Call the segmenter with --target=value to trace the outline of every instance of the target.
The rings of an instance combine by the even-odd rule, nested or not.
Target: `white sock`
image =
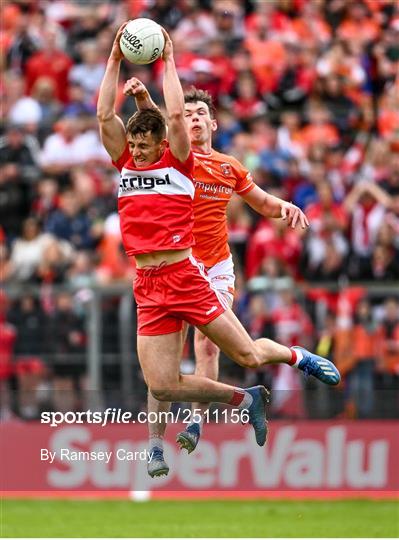
[[[163,438],[158,436],[151,437],[150,435],[149,440],[149,445],[150,449],[156,446],[157,447],[161,449],[163,449]]]
[[[243,409],[248,409],[250,405],[251,405],[253,401],[253,397],[252,396],[249,392],[245,391],[244,392],[244,396],[242,402],[238,405],[238,409],[242,410]]]
[[[303,354],[301,350],[300,349],[296,347],[292,347],[291,349],[293,349],[295,351],[297,359],[296,360],[294,364],[291,364],[291,367],[295,367],[297,368],[300,362],[303,358]]]

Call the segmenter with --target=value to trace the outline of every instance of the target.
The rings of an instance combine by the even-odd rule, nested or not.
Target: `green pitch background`
[[[127,501],[3,500],[1,504],[1,537],[224,537],[399,537],[399,506],[397,501],[378,501],[360,500],[338,501],[270,501],[266,500],[202,501],[153,501],[140,503]]]

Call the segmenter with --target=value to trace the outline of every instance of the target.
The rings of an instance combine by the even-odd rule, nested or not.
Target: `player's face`
[[[135,164],[139,167],[144,167],[157,162],[164,152],[166,145],[166,139],[158,143],[154,138],[151,132],[147,132],[144,134],[135,134],[137,135],[128,134],[127,139],[130,153],[134,160]]]
[[[217,128],[216,120],[211,118],[210,112],[207,104],[201,101],[194,103],[185,103],[185,120],[189,131],[191,142],[192,144],[197,145],[202,144],[209,141],[212,136],[212,132],[216,130]]]

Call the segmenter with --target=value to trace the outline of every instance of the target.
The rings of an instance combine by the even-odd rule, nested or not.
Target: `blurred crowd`
[[[399,353],[399,10],[395,0],[130,0],[121,1],[37,0],[3,1],[1,5],[0,102],[0,276],[2,288],[36,286],[40,294],[3,295],[0,302],[0,378],[6,386],[12,378],[19,387],[34,388],[58,376],[61,388],[83,385],[81,371],[67,364],[56,372],[51,367],[52,354],[85,355],[87,350],[82,297],[70,292],[123,283],[128,287],[135,272],[123,255],[116,206],[118,175],[101,144],[96,121],[96,99],[115,31],[124,20],[146,16],[165,26],[173,38],[176,63],[183,86],[203,88],[213,96],[217,110],[218,129],[213,147],[238,158],[252,173],[258,186],[300,206],[310,219],[309,231],[300,232],[287,228],[282,220],[264,220],[250,210],[238,196],[231,201],[228,214],[230,236],[237,272],[237,312],[253,337],[268,336],[290,345],[301,341],[333,359],[341,367],[346,380],[340,407],[334,393],[329,413],[366,417],[375,414],[374,389],[385,391],[385,416],[398,409]],[[135,110],[134,101],[122,94],[123,81],[134,75],[143,81],[156,102],[162,104],[161,87],[162,61],[146,66],[122,65],[117,111],[125,121]],[[286,381],[287,372],[271,370],[255,374],[276,388],[295,383]],[[368,283],[389,287],[389,293],[368,295]],[[49,289],[59,286],[65,289],[49,298]],[[242,379],[243,373],[227,371],[225,375]],[[112,320],[112,301],[107,314]]]

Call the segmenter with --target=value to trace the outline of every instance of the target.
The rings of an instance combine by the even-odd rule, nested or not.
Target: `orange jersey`
[[[223,260],[227,259],[230,254],[227,225],[226,209],[234,191],[242,196],[256,187],[251,175],[235,158],[218,152],[212,149],[211,154],[202,154],[194,152],[194,183],[195,187],[194,206],[194,229],[195,245],[193,249],[193,255],[203,262],[206,267],[210,267]]]

